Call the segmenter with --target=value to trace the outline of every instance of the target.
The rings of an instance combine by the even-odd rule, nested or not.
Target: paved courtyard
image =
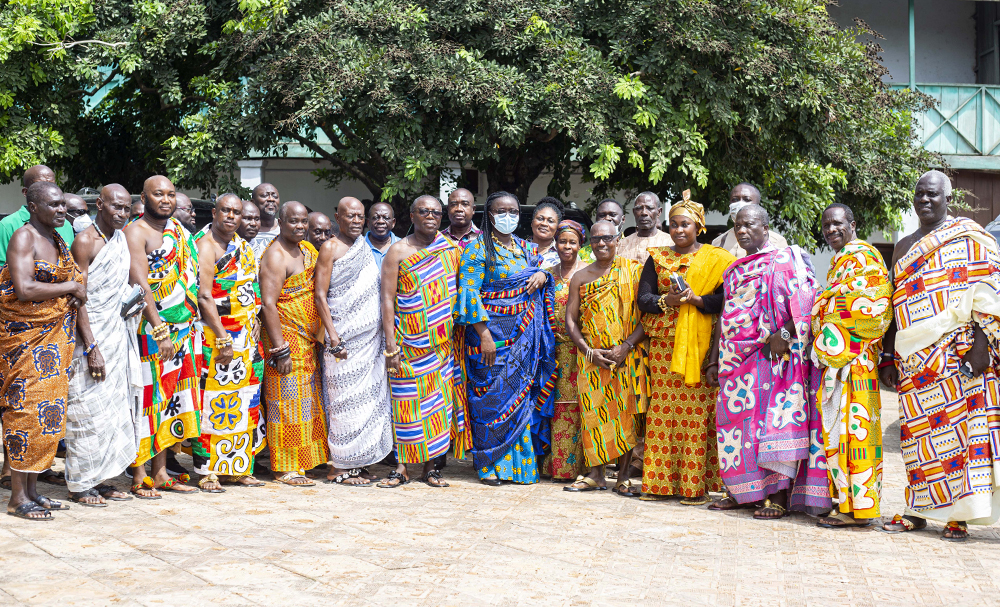
[[[809,605],[1000,605],[1000,527],[973,527],[965,545],[940,541],[940,524],[918,533],[889,535],[873,529],[823,530],[802,514],[774,522],[752,520],[749,511],[719,514],[673,502],[646,502],[601,492],[570,494],[552,482],[492,489],[478,484],[469,463],[451,461],[446,471],[451,488],[437,489],[416,482],[397,489],[351,488],[322,484],[304,490],[269,483],[265,488],[229,488],[226,494],[165,495],[162,500],[113,503],[103,510],[74,506],[48,524],[0,518],[0,604],[119,605],[499,605],[758,605],[770,607]],[[883,423],[886,447],[883,515],[888,518],[902,507],[902,475],[895,398],[887,394]],[[66,490],[45,485],[47,494],[63,498]]]

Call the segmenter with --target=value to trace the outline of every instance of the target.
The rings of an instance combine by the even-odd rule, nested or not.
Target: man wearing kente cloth
[[[704,206],[691,200],[689,191],[685,190],[680,201],[670,207],[668,218],[672,246],[650,248],[640,279],[638,302],[644,328],[649,338],[650,398],[645,417],[645,450],[642,493],[645,500],[665,499],[669,496],[681,497],[681,505],[698,506],[710,502],[709,493],[721,491],[715,417],[715,404],[718,391],[718,352],[712,352],[715,314],[706,312],[708,298],[721,290],[723,273],[735,259],[727,250],[697,242],[697,237],[706,231]]]
[[[203,475],[198,486],[205,492],[222,492],[221,481],[252,487],[264,486],[253,476],[254,458],[259,447],[255,444],[255,427],[266,422],[261,418],[260,391],[263,374],[263,357],[256,317],[260,307],[257,260],[249,244],[236,234],[241,222],[242,202],[235,194],[223,194],[217,198],[209,230],[197,240],[200,267],[199,305],[204,326],[201,336],[202,359],[200,373],[202,405],[201,436],[192,446],[196,473]]]
[[[173,184],[164,176],[152,176],[145,181],[141,198],[144,205],[144,214],[124,229],[131,259],[130,281],[143,288],[146,305],[137,331],[143,383],[141,409],[135,421],[139,447],[134,467],[132,492],[142,499],[159,499],[158,488],[185,493],[198,490],[183,484],[184,478],[170,478],[166,468],[166,449],[179,442],[199,436],[200,410],[200,395],[195,353],[193,324],[197,317],[197,299],[198,259],[194,243],[179,222],[172,217],[176,203],[176,193]],[[151,476],[146,475],[144,464],[151,460]]]
[[[898,242],[893,253],[894,322],[886,334],[879,376],[887,385],[899,387],[901,452],[907,475],[904,514],[883,525],[886,531],[899,533],[925,528],[929,519],[945,523],[942,539],[964,542],[968,537],[967,523],[990,525],[1000,518],[1000,493],[997,489],[1000,460],[1000,390],[996,366],[1000,356],[1000,259],[995,239],[972,220],[947,216],[951,195],[951,180],[938,170],[923,174],[916,185],[913,207],[920,224],[916,231]]]
[[[129,192],[118,183],[103,187],[96,202],[97,212],[94,222],[78,234],[72,246],[72,253],[83,274],[88,296],[86,305],[80,308],[77,323],[79,339],[74,352],[67,410],[66,449],[66,477],[70,499],[85,506],[103,507],[107,500],[117,501],[132,500],[130,496],[101,481],[119,476],[134,462],[136,455],[135,427],[133,421],[134,402],[142,395],[142,381],[136,332],[139,318],[124,319],[121,313],[122,303],[133,289],[129,281],[130,258],[125,236],[122,230],[129,218],[131,199]]]
[[[62,191],[52,182],[36,182],[27,189],[28,222],[14,232],[7,249],[7,264],[0,267],[0,316],[0,387],[4,445],[11,464],[12,490],[7,509],[9,515],[32,520],[52,519],[49,511],[68,509],[59,502],[40,495],[36,487],[38,473],[48,469],[55,456],[59,440],[65,435],[68,377],[75,337],[77,310],[87,297],[82,274],[71,256],[69,248],[56,230],[65,223],[65,205]]]
[[[260,272],[261,314],[266,333],[265,340],[264,396],[268,413],[267,432],[271,468],[277,482],[298,487],[315,486],[313,482],[304,473],[327,461],[328,452],[325,414],[321,402],[321,383],[315,339],[321,324],[314,298],[314,272],[318,254],[307,241],[308,212],[304,205],[291,201],[282,206],[278,215],[279,234],[267,249],[261,260]]]
[[[642,266],[637,260],[616,257],[618,240],[616,227],[608,221],[599,221],[592,227],[590,241],[596,261],[575,274],[570,281],[566,320],[567,332],[580,352],[578,385],[581,417],[583,448],[590,471],[564,490],[569,491],[589,491],[605,487],[604,465],[620,458],[615,491],[624,496],[637,497],[628,479],[629,461],[641,431],[638,415],[644,414],[648,400],[648,364],[642,344],[644,333],[636,303],[637,289]]]
[[[763,207],[751,204],[736,214],[735,235],[748,255],[729,266],[723,280],[725,299],[720,326],[719,392],[716,415],[721,477],[730,495],[708,507],[713,510],[748,508],[763,500],[753,515],[759,519],[779,519],[792,509],[816,515],[830,511],[831,505],[822,440],[822,426],[815,402],[818,374],[805,352],[811,340],[811,313],[818,285],[808,255],[796,246],[777,249],[768,244],[769,217]]]
[[[892,318],[891,300],[892,290],[886,267],[878,250],[857,237],[853,212],[844,204],[832,204],[822,214],[822,231],[827,244],[836,252],[827,275],[828,287],[817,295],[812,311],[813,359],[822,374],[817,406],[823,421],[823,432],[831,492],[838,504],[829,515],[820,519],[818,524],[823,527],[867,526],[873,518],[879,518],[882,477],[882,437],[880,416],[881,404],[877,373],[882,338]]]
[[[453,346],[454,312],[457,299],[457,273],[462,250],[438,231],[443,213],[441,203],[433,196],[420,196],[412,204],[410,217],[414,232],[391,246],[382,264],[381,297],[383,326],[386,337],[386,356],[392,400],[393,433],[398,467],[381,484],[392,487],[409,481],[406,464],[424,463],[421,480],[434,487],[448,487],[433,463],[452,446],[456,458],[463,459],[467,447],[471,446],[471,430],[468,425],[467,396]]]
[[[537,247],[513,235],[520,217],[518,198],[506,192],[495,192],[487,199],[482,234],[464,249],[460,263],[457,322],[467,325],[465,349],[470,418],[473,435],[473,458],[481,483],[498,487],[504,480],[519,483],[537,483],[539,463],[550,445],[550,424],[554,409],[554,388],[557,369],[554,331],[554,289],[552,276],[538,268],[542,258],[536,252]]]

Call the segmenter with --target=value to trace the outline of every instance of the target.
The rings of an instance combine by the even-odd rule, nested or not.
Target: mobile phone
[[[122,302],[120,314],[122,318],[126,320],[135,316],[141,312],[145,308],[146,304],[144,297],[144,293],[141,287],[135,285],[127,297]]]
[[[959,371],[967,378],[972,378],[974,376],[972,367],[970,362],[965,362],[959,367]]]
[[[681,275],[675,272],[670,277],[671,284],[678,292],[683,292],[689,288],[687,283]]]

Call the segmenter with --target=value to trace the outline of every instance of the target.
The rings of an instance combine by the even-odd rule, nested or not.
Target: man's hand
[[[216,364],[223,367],[227,367],[232,363],[234,356],[234,349],[232,344],[218,348],[218,353],[219,353],[214,362]]]
[[[781,338],[780,334],[775,333],[768,339],[773,359],[780,359],[790,352],[790,348],[789,342]]]
[[[386,358],[386,364],[389,375],[393,377],[397,377],[400,370],[400,352],[397,352],[394,356]],[[394,340],[391,343],[387,341],[386,352],[396,352],[398,348]]]
[[[962,365],[969,364],[972,369],[973,377],[978,377],[989,368],[990,359],[988,343],[988,339],[985,334],[979,326],[975,324],[974,340],[973,345],[966,354],[962,358]]]
[[[606,358],[609,358],[616,365],[620,365],[623,363],[630,351],[628,345],[623,343],[615,346],[605,352],[609,352]]]
[[[162,340],[157,342],[158,348],[158,359],[162,362],[172,359],[176,351],[173,343],[168,335],[167,337]]]
[[[898,388],[899,378],[899,373],[895,363],[879,369],[878,374],[880,381],[889,388],[894,389]]]
[[[481,340],[481,363],[486,366],[491,366],[495,363],[496,357],[496,346],[491,335],[491,339],[485,340]]]
[[[87,302],[87,291],[86,286],[81,283],[77,282],[73,282],[70,292],[68,293],[71,297],[75,298],[81,302],[81,304]]]
[[[711,387],[719,387],[719,369],[718,364],[713,363],[708,366],[705,371],[706,381],[707,385]]]
[[[87,357],[88,368],[93,380],[100,383],[106,379],[105,366],[105,361],[97,346],[95,346]]]
[[[543,271],[539,271],[532,275],[527,282],[527,289],[529,294],[534,292],[545,285],[547,274]]]
[[[79,309],[83,304],[83,302],[74,296],[70,295],[69,298],[69,304],[71,308],[75,309]]]
[[[603,349],[593,349],[592,357],[593,363],[602,368],[606,369],[610,369],[612,363],[618,364],[611,359],[611,350]]]

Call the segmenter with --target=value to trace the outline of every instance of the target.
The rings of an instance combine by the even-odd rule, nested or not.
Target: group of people
[[[530,239],[517,236],[522,206],[512,193],[491,193],[477,227],[473,193],[458,188],[443,202],[420,195],[409,207],[411,233],[399,239],[391,205],[341,198],[333,219],[281,198],[272,184],[257,185],[248,201],[229,193],[217,197],[211,223],[198,231],[168,178],[153,175],[144,184],[138,215],[126,189],[114,183],[101,189],[92,221],[82,212],[67,229],[68,201],[45,166],[24,174],[26,208],[0,222],[0,247],[7,255],[0,276],[0,386],[5,457],[11,476],[10,514],[39,521],[68,506],[38,493],[37,476],[47,472],[65,435],[66,479],[71,501],[99,508],[114,500],[161,499],[163,491],[223,493],[225,485],[260,486],[254,467],[265,453],[275,481],[296,487],[313,485],[318,469],[329,483],[396,488],[418,477],[430,487],[447,487],[444,456],[471,457],[481,483],[492,486],[553,478],[570,493],[607,490],[606,473],[615,465],[614,494],[647,500],[670,499],[715,510],[753,509],[755,519],[780,519],[795,510],[816,516],[823,528],[865,526],[881,516],[882,446],[880,383],[899,389],[902,449],[907,474],[906,511],[883,525],[888,532],[908,532],[940,520],[947,540],[967,539],[967,523],[992,524],[1000,515],[996,486],[1000,460],[1000,253],[994,239],[972,220],[948,216],[951,181],[931,170],[917,182],[913,205],[921,226],[896,245],[890,272],[876,248],[858,237],[852,209],[835,203],[821,214],[822,235],[835,254],[822,287],[809,255],[774,232],[756,187],[742,182],[729,193],[733,228],[708,245],[697,240],[706,230],[704,208],[687,193],[666,211],[667,232],[659,229],[664,209],[656,193],[642,192],[631,205],[637,231],[623,236],[624,206],[612,199],[601,201],[590,229],[567,217],[559,200],[545,198],[533,208]],[[197,488],[168,471],[168,453],[183,446],[192,454]],[[128,469],[134,481],[128,494],[105,482]],[[368,470],[376,462],[395,466],[383,479]]]

